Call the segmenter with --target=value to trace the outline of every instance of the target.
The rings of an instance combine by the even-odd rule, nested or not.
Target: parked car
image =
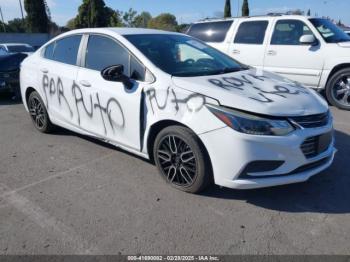
[[[74,30],[56,37],[23,62],[20,77],[24,105],[38,130],[42,132],[50,132],[57,125],[84,135],[92,136],[120,147],[142,157],[154,160],[163,178],[175,187],[187,192],[199,192],[213,180],[218,185],[231,188],[247,189],[280,185],[305,181],[331,165],[335,152],[333,138],[332,117],[326,102],[318,93],[274,74],[246,67],[219,51],[191,37],[182,34],[144,29],[101,28]]]
[[[207,20],[196,23],[191,26],[187,34],[202,40],[243,63],[258,68],[277,73],[292,80],[297,81],[308,87],[321,91],[325,90],[328,101],[333,105],[342,109],[350,110],[350,37],[329,20],[325,19],[291,15],[236,18],[223,20]]]
[[[0,55],[18,53],[24,53],[28,55],[32,54],[35,50],[33,47],[27,44],[17,43],[3,43],[1,44],[0,45]]]
[[[20,65],[23,60],[27,57],[27,54],[19,53],[17,54],[9,54],[1,56],[0,57],[0,92],[2,93],[6,92],[10,92],[14,94],[14,98],[19,99],[20,99],[19,75]]]

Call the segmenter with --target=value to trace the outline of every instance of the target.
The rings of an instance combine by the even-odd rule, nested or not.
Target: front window
[[[33,47],[24,45],[12,45],[14,46],[9,46],[7,47],[9,51],[9,52],[13,53],[28,52],[33,52],[35,51]]]
[[[303,22],[299,20],[279,20],[276,24],[273,35],[271,41],[271,45],[302,45],[300,42],[300,38],[304,35],[313,35],[312,31],[311,31],[307,25]]]
[[[237,71],[245,69],[244,67],[230,57],[211,47],[191,37],[180,35],[154,34],[126,35],[124,37],[140,50],[152,63],[162,70],[171,75],[176,76],[195,76],[214,75]]]
[[[90,35],[89,38],[86,52],[85,61],[85,67],[94,70],[100,71],[110,66],[117,65],[123,65],[124,69],[124,74],[130,77],[135,80],[141,81],[145,81],[146,68],[134,57],[130,54],[126,48],[121,45],[111,38],[98,35]]]
[[[346,42],[350,41],[350,36],[346,34],[346,33],[333,23],[327,19],[313,18],[314,19],[310,19],[310,21],[316,28],[323,38],[327,43],[333,43]]]

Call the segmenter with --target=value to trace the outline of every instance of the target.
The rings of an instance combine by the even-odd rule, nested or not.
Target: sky
[[[112,8],[123,11],[127,11],[130,7],[139,12],[148,11],[154,16],[164,12],[169,12],[175,15],[179,23],[190,23],[204,18],[217,16],[223,13],[225,0],[105,0],[106,4]],[[311,8],[312,15],[324,16],[328,16],[336,20],[340,20],[344,23],[350,26],[350,0],[249,0],[251,15],[263,15],[272,12],[285,12],[292,9],[300,9],[306,11]],[[82,0],[47,0],[53,21],[62,26],[66,24],[68,20],[74,17],[77,13],[78,6],[82,3]],[[21,16],[19,5],[19,1],[25,0],[0,0],[0,5],[3,15],[5,21]],[[231,0],[232,10],[232,16],[239,14],[243,0]]]

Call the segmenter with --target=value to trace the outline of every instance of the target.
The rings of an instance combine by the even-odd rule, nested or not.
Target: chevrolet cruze
[[[47,133],[57,126],[100,139],[155,162],[161,175],[169,184],[183,191],[198,193],[212,182],[221,186],[239,189],[248,189],[280,185],[305,181],[330,166],[336,151],[334,147],[332,117],[327,104],[323,98],[315,92],[280,76],[245,66],[217,50],[194,38],[181,34],[145,29],[101,28],[76,30],[61,35],[50,41],[22,63],[20,77],[23,102],[35,126],[39,131]]]

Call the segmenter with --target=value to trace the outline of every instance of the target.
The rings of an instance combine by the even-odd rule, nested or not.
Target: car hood
[[[180,88],[210,97],[217,100],[221,105],[255,113],[273,116],[295,116],[319,114],[327,112],[328,108],[327,102],[315,91],[304,87],[297,83],[293,82],[278,75],[257,69],[251,69],[237,72],[212,76],[188,77],[172,77],[174,85]]]

